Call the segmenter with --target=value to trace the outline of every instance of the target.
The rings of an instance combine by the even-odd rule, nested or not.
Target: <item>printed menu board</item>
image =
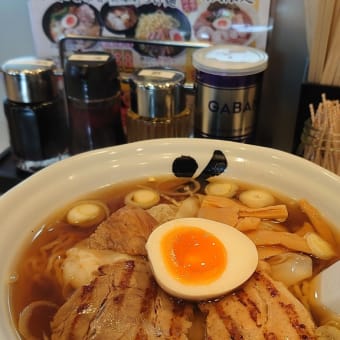
[[[76,35],[96,37],[112,37],[152,41],[172,41],[178,44],[182,42],[198,42],[210,44],[227,43],[248,45],[262,49],[266,49],[267,34],[270,27],[269,8],[271,0],[123,0],[28,0],[33,35],[37,56],[47,58],[59,58],[59,47],[58,42],[63,38],[70,35]],[[152,59],[166,60],[165,64],[186,62],[183,49],[177,46],[169,46],[161,49],[157,46],[144,44],[126,44],[118,43],[111,45],[107,42],[80,41],[71,45],[73,50],[89,50],[110,49],[123,51],[117,57],[119,62],[124,63],[132,68],[141,63],[147,64]]]
[[[122,94],[122,118],[125,123],[126,111],[130,104],[128,80],[132,72],[138,69],[157,66],[172,67],[184,72],[186,76],[186,86],[189,90],[193,88],[195,73],[192,63],[192,54],[197,48],[214,44],[241,44],[265,50],[268,32],[271,28],[270,14],[270,0],[81,0],[28,0],[32,28],[37,56],[54,59],[62,70],[64,62],[68,56],[75,52],[84,51],[104,51],[113,54],[120,69]],[[188,106],[193,106],[193,96],[188,95]]]

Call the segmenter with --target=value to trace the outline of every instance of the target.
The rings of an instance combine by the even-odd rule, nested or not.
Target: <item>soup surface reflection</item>
[[[102,275],[101,266],[110,265],[122,259],[119,253],[124,253],[123,259],[139,258],[146,259],[146,254],[138,252],[125,254],[117,244],[115,249],[102,247],[94,249],[88,241],[110,215],[127,206],[142,208],[156,223],[152,228],[171,219],[182,217],[200,217],[228,224],[247,235],[256,245],[259,256],[259,267],[264,268],[271,278],[284,284],[311,314],[315,325],[315,339],[319,327],[336,321],[331,317],[319,319],[320,312],[310,300],[312,281],[315,276],[330,265],[340,259],[339,244],[331,231],[333,227],[322,219],[322,215],[303,198],[298,202],[268,189],[225,178],[213,178],[207,182],[199,183],[192,179],[168,177],[142,179],[112,186],[86,195],[58,210],[37,227],[13,267],[10,285],[10,309],[13,321],[22,338],[57,339],[60,327],[55,319],[59,308],[75,295],[83,287],[88,287],[98,275]],[[197,302],[188,302],[193,311],[185,335],[190,339],[203,339],[207,328],[205,309]],[[133,237],[134,230],[128,229],[126,238]],[[303,263],[292,270],[292,266],[296,262]],[[318,242],[321,247],[314,247],[313,242]],[[318,225],[319,221],[323,226],[321,231]],[[315,222],[315,213],[319,219]]]

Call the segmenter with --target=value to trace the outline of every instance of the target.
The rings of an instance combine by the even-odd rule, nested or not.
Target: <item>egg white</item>
[[[148,256],[155,279],[161,288],[171,295],[180,298],[190,300],[206,300],[222,296],[238,287],[248,279],[254,272],[258,263],[258,254],[255,244],[244,234],[231,226],[221,223],[201,218],[179,218],[167,222],[161,225],[154,230],[149,237],[146,244],[146,248]],[[208,284],[193,284],[183,283],[177,280],[169,270],[163,260],[161,245],[162,238],[170,231],[177,227],[184,228],[196,227],[204,230],[210,233],[220,240],[227,252],[227,265],[220,277]]]

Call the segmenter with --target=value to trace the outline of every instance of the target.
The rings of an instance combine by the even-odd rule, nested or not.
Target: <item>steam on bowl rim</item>
[[[3,316],[0,322],[0,339],[16,339],[16,334],[8,312],[8,285],[9,273],[18,249],[30,237],[37,226],[52,213],[83,195],[112,184],[134,179],[172,173],[172,163],[174,159],[183,155],[192,157],[198,162],[198,174],[210,159],[215,150],[221,150],[227,158],[228,164],[225,175],[242,181],[269,188],[294,199],[307,198],[309,202],[317,207],[329,221],[335,225],[339,218],[338,203],[338,194],[340,190],[340,177],[313,163],[297,156],[279,150],[258,146],[227,141],[192,138],[165,138],[137,142],[95,150],[76,155],[51,165],[28,178],[1,196],[0,201],[1,230],[0,247],[0,274],[2,278],[0,311]]]

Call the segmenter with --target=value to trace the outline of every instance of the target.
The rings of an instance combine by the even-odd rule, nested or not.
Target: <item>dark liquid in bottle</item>
[[[17,158],[25,160],[37,161],[44,160],[56,157],[66,152],[67,148],[68,134],[68,130],[66,122],[65,111],[62,102],[58,100],[36,104],[23,104],[15,103],[7,100],[3,103],[10,133],[12,151]]]
[[[120,109],[120,96],[119,94],[114,97],[103,100],[95,100],[85,103],[79,100],[69,99],[68,104],[71,135],[70,148],[71,154],[74,154],[98,148],[126,143],[126,137],[122,125]]]

